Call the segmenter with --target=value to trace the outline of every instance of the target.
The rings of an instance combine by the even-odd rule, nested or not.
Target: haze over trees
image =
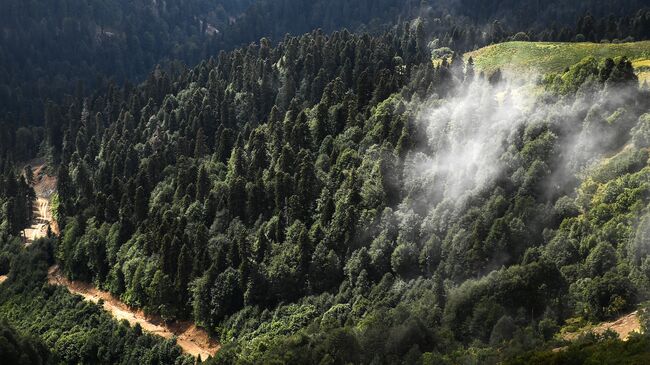
[[[97,307],[43,282],[48,266],[56,263],[68,278],[92,283],[130,305],[168,320],[189,319],[210,332],[224,346],[210,363],[374,364],[495,363],[540,363],[557,355],[543,351],[563,344],[554,337],[566,323],[609,320],[650,299],[650,175],[650,96],[626,55],[604,59],[589,57],[559,73],[540,76],[525,83],[506,73],[483,74],[462,52],[503,40],[598,41],[642,40],[650,37],[650,11],[631,0],[614,9],[602,0],[573,4],[491,1],[430,4],[423,2],[286,1],[279,4],[265,1],[162,3],[104,1],[76,4],[12,3],[9,30],[0,47],[19,50],[0,67],[3,132],[0,136],[0,275],[9,274],[0,288],[0,323],[0,351],[9,355],[29,353],[25,363],[192,363],[174,344],[115,321]],[[18,235],[30,223],[34,192],[20,167],[35,155],[44,158],[59,180],[53,209],[62,233],[23,249]],[[632,359],[647,355],[648,331],[626,344],[606,336],[583,339],[558,360],[607,356],[607,345]],[[54,48],[23,47],[32,38]],[[18,19],[30,19],[34,31],[18,25]],[[56,42],[46,41],[43,35],[55,28]],[[49,60],[35,63],[40,52],[53,54]]]

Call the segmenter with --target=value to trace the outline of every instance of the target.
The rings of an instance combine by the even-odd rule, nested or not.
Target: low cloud
[[[467,203],[472,197],[495,187],[497,179],[503,178],[505,173],[515,180],[524,178],[528,166],[516,155],[525,138],[535,139],[538,133],[547,132],[553,135],[552,149],[546,162],[550,175],[546,176],[540,197],[552,199],[572,192],[577,181],[576,176],[600,161],[603,156],[611,154],[623,144],[630,126],[616,125],[630,123],[624,112],[618,116],[619,106],[630,105],[634,92],[595,87],[579,91],[576,96],[563,98],[543,93],[535,75],[526,78],[510,76],[495,86],[480,77],[462,88],[453,96],[443,99],[433,98],[420,106],[417,118],[418,130],[426,132],[426,148],[407,157],[404,174],[406,190],[410,196],[401,206],[402,211],[414,210],[429,216],[425,219],[440,232],[467,208]]]

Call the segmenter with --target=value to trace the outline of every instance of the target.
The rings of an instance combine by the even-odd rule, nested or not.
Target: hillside
[[[533,71],[540,74],[560,72],[588,56],[593,56],[600,60],[607,58],[614,58],[620,56],[626,56],[632,61],[641,82],[650,80],[650,41],[614,44],[590,43],[536,42],[509,42],[491,45],[465,54],[465,59],[473,58],[477,70],[490,74],[499,68],[506,71],[529,73]]]
[[[566,319],[580,316],[598,323],[630,310],[646,296],[647,281],[644,236],[633,234],[648,205],[647,94],[637,88],[629,63],[619,59],[611,69],[579,63],[549,88],[533,109],[528,108],[532,95],[503,94],[508,84],[487,83],[454,66],[433,68],[418,39],[418,33],[409,29],[372,38],[351,34],[311,34],[289,39],[276,47],[265,44],[222,55],[220,60],[202,64],[178,83],[178,90],[160,98],[156,86],[167,82],[151,80],[130,92],[87,100],[88,112],[78,109],[68,121],[68,139],[77,143],[63,156],[59,173],[60,215],[68,218],[55,254],[62,273],[69,278],[93,283],[127,304],[169,318],[187,318],[212,333],[223,346],[214,361],[221,364],[267,362],[309,364],[333,357],[333,363],[396,363],[409,356],[408,364],[440,356],[455,364],[461,361],[447,349],[455,346],[467,356],[480,349],[498,358],[500,345],[526,350],[551,339]],[[588,98],[556,98],[553,90],[569,90],[596,75],[599,81]],[[107,103],[125,106],[124,111],[106,116],[107,126],[89,127],[83,115],[102,114]],[[591,161],[610,156],[628,143],[633,129],[636,144],[595,171],[588,171]],[[333,49],[343,50],[337,63],[349,67],[333,67],[326,56]],[[629,89],[617,99],[612,84]],[[493,103],[503,93],[502,103]]]
[[[20,349],[41,346],[42,364],[242,365],[261,364],[361,364],[386,365],[650,363],[650,88],[638,82],[650,75],[650,40],[650,14],[644,0],[621,0],[615,12],[607,0],[577,2],[525,0],[194,0],[174,1],[78,0],[78,7],[66,0],[8,0],[0,42],[0,73],[0,364]]]

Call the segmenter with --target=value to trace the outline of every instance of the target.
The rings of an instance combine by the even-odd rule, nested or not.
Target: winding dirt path
[[[146,316],[143,311],[131,308],[109,293],[97,289],[90,284],[67,279],[60,271],[56,265],[48,269],[48,284],[66,286],[70,292],[80,295],[85,299],[97,303],[103,299],[103,308],[118,320],[126,319],[131,325],[138,324],[147,332],[166,338],[176,337],[176,341],[183,352],[203,360],[215,355],[220,348],[220,344],[209,336],[207,332],[188,321],[177,321],[173,323],[167,323],[158,316]],[[50,208],[50,200],[52,195],[56,190],[56,177],[47,174],[45,162],[38,160],[32,161],[34,177],[33,187],[37,197],[36,201],[33,205],[33,218],[32,225],[24,230],[25,245],[29,246],[34,240],[47,236],[48,226],[55,235],[59,233],[57,222],[53,219]],[[0,283],[6,280],[7,276],[0,276]]]
[[[219,343],[210,337],[206,331],[187,321],[178,321],[169,324],[165,322],[158,316],[145,315],[142,310],[134,310],[107,292],[99,290],[87,283],[69,280],[62,274],[57,266],[52,266],[48,271],[48,284],[66,286],[70,292],[80,295],[87,300],[98,303],[100,299],[104,301],[103,308],[118,320],[126,319],[131,325],[139,324],[146,331],[168,339],[176,336],[177,343],[182,351],[195,357],[200,356],[202,360],[215,355],[220,348]]]

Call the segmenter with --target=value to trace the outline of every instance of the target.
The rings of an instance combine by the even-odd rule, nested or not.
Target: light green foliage
[[[640,117],[639,122],[632,131],[633,140],[635,144],[638,148],[646,148],[650,147],[650,114],[645,114]]]
[[[614,58],[618,56],[626,56],[631,60],[639,64],[650,58],[650,41],[614,44],[586,43],[523,42],[509,42],[492,45],[466,54],[466,58],[473,57],[476,69],[484,72],[488,75],[499,69],[515,72],[536,72],[540,75],[561,72],[587,57],[593,57],[597,63],[607,58]]]

